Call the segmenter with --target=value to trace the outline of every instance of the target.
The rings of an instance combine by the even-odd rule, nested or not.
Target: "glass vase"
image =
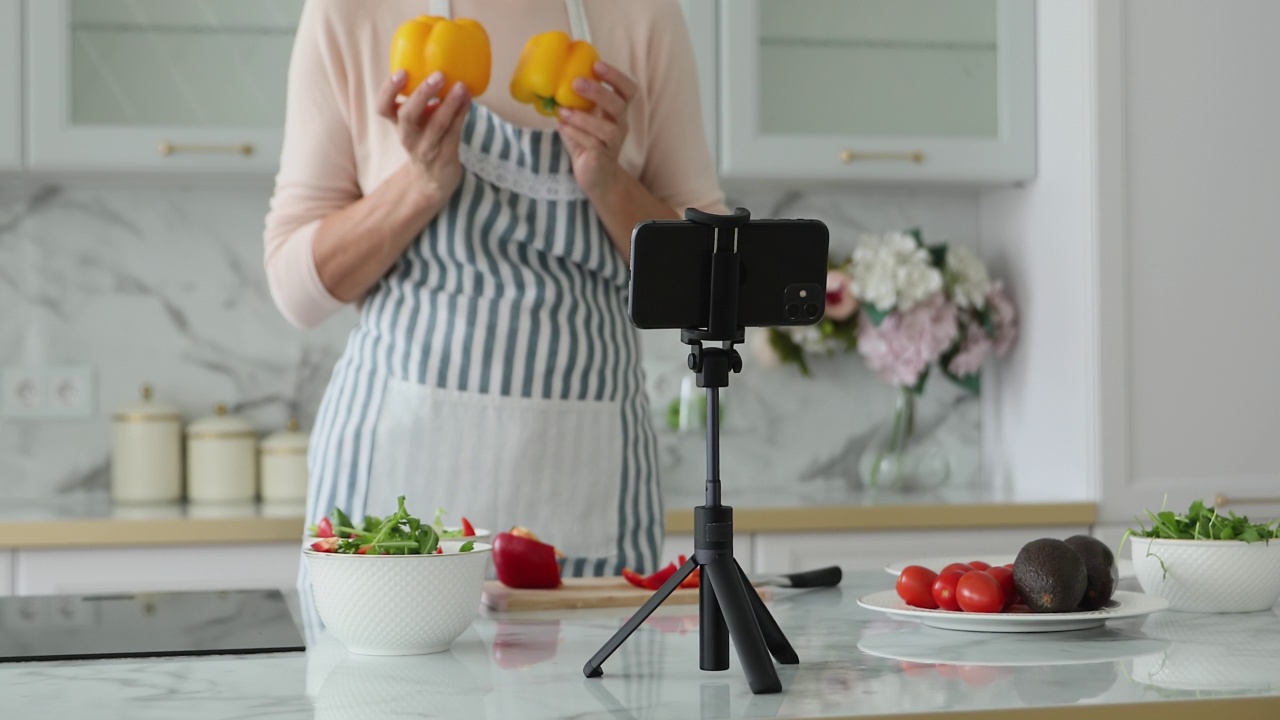
[[[907,387],[899,390],[894,413],[870,441],[860,457],[859,473],[866,486],[871,489],[918,490],[934,489],[946,483],[951,473],[950,461],[945,447],[934,435],[937,423],[922,423],[918,415],[919,396]]]

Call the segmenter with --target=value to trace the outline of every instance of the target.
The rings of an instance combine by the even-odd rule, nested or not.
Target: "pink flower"
[[[912,386],[917,382],[922,372],[942,354],[956,339],[958,331],[954,307],[946,301],[942,292],[937,292],[916,304],[906,312],[897,311],[889,314],[878,327],[873,326],[865,312],[859,316],[858,349],[868,364],[885,382],[897,386]]]
[[[992,340],[978,322],[968,321],[962,323],[963,329],[960,350],[951,360],[947,369],[958,378],[978,374],[992,347]]]
[[[993,344],[994,353],[998,357],[1004,356],[1011,348],[1018,334],[1017,315],[1014,304],[1005,291],[1001,281],[995,281],[987,296],[988,310],[991,314],[995,330]]]
[[[857,301],[852,291],[852,279],[846,272],[832,270],[827,273],[826,288],[826,302],[825,317],[836,322],[841,322],[849,319],[857,311]]]

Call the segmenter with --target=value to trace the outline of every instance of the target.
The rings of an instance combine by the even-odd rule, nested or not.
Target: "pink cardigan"
[[[313,235],[324,217],[363,197],[408,160],[391,123],[375,114],[375,94],[388,75],[387,54],[393,32],[402,20],[426,12],[423,0],[308,0],[303,12],[290,65],[283,153],[264,233],[266,271],[273,299],[286,319],[299,327],[314,327],[343,306],[321,283],[312,252]],[[679,211],[689,206],[722,213],[724,200],[704,134],[692,44],[677,0],[586,0],[593,41],[604,59],[635,78],[641,90],[631,105],[630,130],[620,161],[655,195]],[[534,30],[513,23],[486,27],[492,44],[510,43],[519,48]],[[487,96],[506,91],[509,80],[496,65]],[[471,0],[474,5],[502,0]]]

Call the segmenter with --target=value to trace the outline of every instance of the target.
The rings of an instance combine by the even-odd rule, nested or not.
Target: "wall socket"
[[[0,417],[13,418],[65,418],[88,417],[93,414],[95,393],[93,367],[88,365],[49,365],[45,366],[7,366],[0,368]]]

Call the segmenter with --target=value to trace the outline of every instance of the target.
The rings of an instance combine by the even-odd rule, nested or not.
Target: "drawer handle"
[[[1224,494],[1217,494],[1214,499],[1214,507],[1219,508],[1229,505],[1249,505],[1280,504],[1280,496],[1266,497],[1229,497]]]
[[[236,154],[246,157],[251,156],[255,151],[253,144],[200,145],[202,144],[178,144],[168,141],[161,141],[158,147],[159,153],[163,158],[178,154]]]
[[[846,148],[840,150],[838,157],[842,163],[847,164],[861,160],[890,160],[907,161],[916,164],[923,164],[925,156],[923,152],[918,150],[907,152],[878,151],[856,152]]]

